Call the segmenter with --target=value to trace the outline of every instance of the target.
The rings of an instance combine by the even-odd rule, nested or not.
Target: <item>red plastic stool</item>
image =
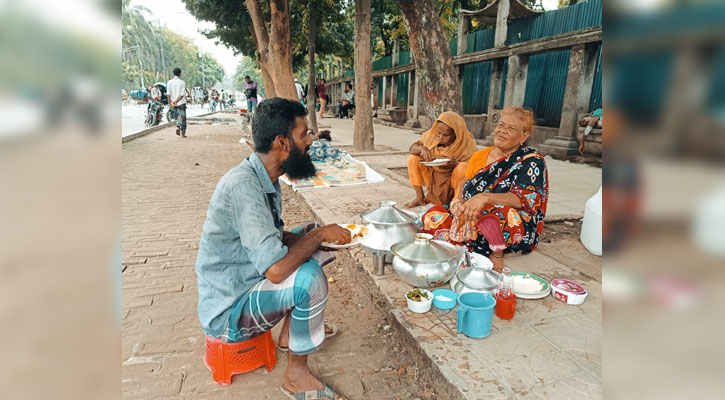
[[[217,384],[224,385],[231,384],[232,375],[245,373],[264,365],[268,371],[272,370],[277,362],[275,346],[270,330],[257,337],[246,341],[235,343],[228,343],[218,338],[206,336],[206,351],[204,359],[205,364],[212,372],[213,379]]]

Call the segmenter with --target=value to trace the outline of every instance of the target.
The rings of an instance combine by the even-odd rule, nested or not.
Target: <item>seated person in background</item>
[[[329,141],[331,141],[331,131],[329,130],[321,130],[317,135],[317,139],[323,139]]]
[[[343,98],[340,102],[338,110],[338,118],[347,118],[349,115],[349,110],[355,107],[355,92],[351,84],[347,83],[344,91]]]
[[[467,128],[464,119],[457,113],[449,111],[441,114],[432,125],[431,129],[423,134],[421,140],[412,144],[409,151],[410,155],[407,163],[410,182],[416,193],[415,199],[405,205],[407,209],[427,204],[448,205],[461,188],[468,161],[477,149],[474,137]],[[435,167],[424,166],[420,161],[431,161],[439,158],[447,158],[452,160],[446,164]],[[424,184],[428,189],[428,195],[424,195],[423,188]]]
[[[586,127],[581,142],[579,146],[579,151],[580,155],[583,155],[585,141],[588,134],[595,128],[602,128],[602,110],[603,109],[599,108],[590,114],[586,116],[581,119],[580,124],[581,127]]]
[[[532,111],[519,107],[508,107],[501,111],[501,118],[494,132],[494,146],[476,152],[469,161],[461,194],[451,204],[450,210],[453,217],[448,240],[465,244],[470,250],[489,257],[493,263],[496,271],[502,271],[504,253],[530,253],[536,248],[543,228],[549,193],[547,168],[543,156],[525,144],[530,136],[534,120]],[[423,215],[424,223],[428,219]]]

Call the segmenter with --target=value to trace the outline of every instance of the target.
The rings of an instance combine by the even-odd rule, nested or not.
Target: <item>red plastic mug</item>
[[[496,292],[496,302],[495,313],[498,318],[508,320],[513,318],[515,312],[516,300],[516,295],[512,293],[508,298],[503,298]]]

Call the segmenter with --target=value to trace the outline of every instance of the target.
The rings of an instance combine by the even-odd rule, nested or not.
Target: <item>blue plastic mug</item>
[[[492,316],[496,301],[492,295],[488,294],[470,292],[460,295],[458,298],[459,307],[457,313],[457,332],[462,333],[471,338],[482,338],[487,337],[490,333],[492,322]]]

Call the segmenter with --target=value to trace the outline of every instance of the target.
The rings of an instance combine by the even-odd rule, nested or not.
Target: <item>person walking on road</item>
[[[245,78],[244,92],[246,97],[247,107],[247,122],[250,122],[253,114],[256,108],[258,101],[257,91],[258,85],[256,81],[253,81],[248,74]]]
[[[177,124],[176,132],[177,136],[186,137],[186,87],[185,83],[181,78],[181,69],[177,67],[173,69],[174,78],[167,82],[167,88],[169,96],[169,105],[171,109],[175,109],[177,113],[176,126]]]

